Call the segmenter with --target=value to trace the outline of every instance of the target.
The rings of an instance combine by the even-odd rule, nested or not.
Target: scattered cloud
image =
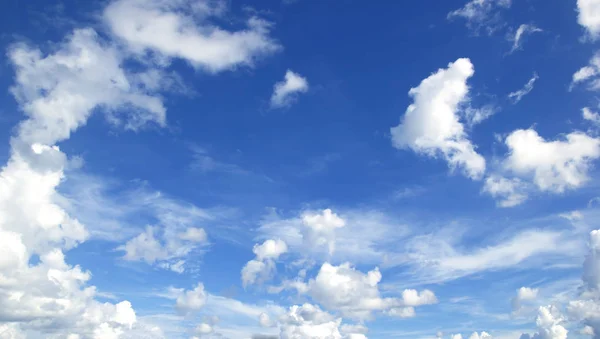
[[[467,27],[477,34],[483,31],[487,34],[490,35],[504,25],[501,21],[499,11],[510,8],[512,4],[512,0],[470,0],[461,8],[448,13],[447,18],[450,19],[455,19],[459,18],[465,20]]]
[[[521,99],[532,91],[534,87],[535,82],[539,79],[539,76],[535,73],[534,73],[531,79],[527,82],[523,88],[514,92],[512,92],[508,95],[508,99],[514,104],[518,103]]]
[[[509,53],[510,54],[522,48],[522,43],[525,36],[535,33],[543,32],[543,30],[533,25],[527,24],[521,24],[517,29],[514,34],[510,39],[513,43],[513,45]]]
[[[281,108],[290,106],[297,98],[298,94],[307,92],[309,88],[308,80],[300,75],[290,70],[287,70],[283,81],[277,82],[274,86],[272,95],[270,101],[271,108]]]

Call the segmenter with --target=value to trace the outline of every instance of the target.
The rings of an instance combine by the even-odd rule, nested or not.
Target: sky
[[[94,0],[32,1],[4,0],[0,12],[0,162],[0,338],[127,339],[131,338],[328,339],[531,339],[600,338],[600,17],[600,0],[440,0],[374,1],[316,0]]]

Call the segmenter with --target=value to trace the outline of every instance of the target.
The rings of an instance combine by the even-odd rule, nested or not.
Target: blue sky
[[[193,0],[29,1],[6,0],[1,14],[0,119],[2,173],[0,177],[0,338],[227,338],[234,339],[375,338],[530,339],[600,338],[600,242],[599,219],[600,104],[596,96],[600,88],[600,0],[548,0],[349,1],[283,0],[255,1]]]

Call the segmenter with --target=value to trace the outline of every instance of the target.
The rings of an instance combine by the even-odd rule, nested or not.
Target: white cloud
[[[85,124],[94,111],[102,109],[112,117],[121,120],[123,108],[127,108],[126,127],[137,128],[151,121],[164,126],[166,119],[162,100],[143,89],[133,86],[129,79],[131,75],[121,67],[123,60],[117,49],[102,41],[92,29],[79,29],[68,36],[65,42],[51,46],[52,53],[47,55],[22,43],[9,47],[8,56],[15,69],[15,83],[11,90],[27,119],[18,125],[11,140],[11,157],[0,173],[0,232],[3,244],[0,274],[4,282],[0,287],[0,322],[13,322],[7,333],[25,332],[34,337],[47,337],[51,335],[63,337],[117,338],[131,329],[137,318],[128,300],[115,304],[95,301],[97,293],[95,287],[86,285],[92,274],[76,265],[67,265],[64,253],[87,239],[89,234],[84,226],[59,205],[65,199],[56,190],[65,177],[65,169],[68,165],[67,157],[55,144],[69,138],[71,133]],[[38,255],[38,263],[29,261]]]
[[[500,207],[513,207],[521,204],[527,200],[527,186],[523,181],[517,178],[513,178],[509,179],[499,175],[494,174],[487,177],[484,184],[482,191],[489,194],[493,197],[500,200],[496,203]]]
[[[513,45],[510,52],[508,53],[512,53],[517,50],[521,49],[522,45],[522,41],[525,35],[531,34],[539,32],[543,32],[543,30],[533,25],[525,24],[521,24],[517,29],[514,35],[511,39],[513,41]]]
[[[414,237],[407,245],[408,249],[408,257],[411,263],[424,270],[423,274],[426,281],[435,282],[451,280],[481,272],[513,268],[537,257],[560,256],[578,249],[581,244],[565,238],[563,233],[554,231],[540,230],[526,230],[495,244],[488,244],[484,247],[479,247],[475,249],[466,249],[455,246],[456,239],[449,239],[442,234],[433,234]]]
[[[287,245],[283,241],[279,239],[275,240],[270,239],[267,240],[261,245],[256,244],[253,249],[254,254],[255,252],[257,260],[272,259],[277,259],[282,254],[287,252]]]
[[[539,76],[535,73],[534,73],[531,79],[527,82],[523,88],[514,92],[511,92],[508,96],[509,100],[511,100],[513,104],[515,104],[519,102],[524,96],[528,94],[533,90],[535,82],[539,79]]]
[[[165,60],[179,57],[194,66],[214,73],[235,68],[239,66],[252,66],[257,59],[272,54],[281,48],[269,35],[270,24],[256,17],[249,18],[246,29],[235,31],[229,31],[218,27],[209,21],[211,17],[217,17],[224,14],[225,3],[220,1],[179,1],[117,0],[108,5],[104,12],[104,19],[114,35],[123,40],[131,50],[137,53],[152,51]]]
[[[339,329],[341,323],[341,319],[336,319],[329,314],[323,311],[317,306],[309,304],[305,304],[300,306],[296,305],[292,306],[281,322],[281,332],[279,337],[282,339],[301,339],[320,338],[343,339]]]
[[[309,88],[308,80],[300,75],[288,69],[285,74],[284,80],[275,84],[274,87],[273,93],[270,100],[270,104],[272,108],[282,108],[291,105],[296,99],[298,94],[307,92]]]
[[[582,115],[583,119],[589,121],[594,124],[596,125],[600,125],[600,114],[597,114],[599,113],[593,111],[587,107],[586,107],[582,109]]]
[[[463,124],[459,121],[460,117],[459,113],[460,105],[468,102],[468,91],[467,80],[475,73],[470,60],[463,58],[449,64],[447,69],[441,69],[422,81],[418,87],[413,88],[408,92],[415,101],[408,107],[400,124],[391,129],[392,141],[395,148],[402,149],[409,148],[416,152],[432,157],[443,156],[451,168],[461,168],[467,176],[473,179],[481,178],[485,170],[485,159],[475,151],[475,148],[467,137]]]
[[[207,244],[207,238],[206,233],[203,229],[199,228],[190,227],[178,234],[173,228],[167,227],[161,230],[157,227],[147,226],[146,230],[116,249],[125,251],[124,259],[130,261],[143,261],[149,264],[158,263],[159,267],[170,269],[181,274],[184,270],[183,265],[185,261],[180,258],[184,258],[194,251],[197,251]],[[157,239],[155,234],[160,232],[161,238]]]
[[[403,312],[410,312],[410,310],[402,310],[403,307],[413,307],[437,303],[437,299],[433,292],[427,290],[419,291],[408,289],[403,291],[402,297],[386,298],[381,297],[378,286],[382,277],[378,267],[364,274],[347,263],[335,266],[325,262],[321,267],[316,277],[305,283],[297,283],[293,285],[299,292],[308,294],[315,301],[327,309],[340,312],[344,316],[362,320],[371,318],[373,312],[384,312],[396,316]]]
[[[475,34],[482,30],[485,30],[487,34],[491,34],[504,24],[500,23],[500,18],[498,12],[502,9],[508,9],[511,5],[512,0],[469,0],[462,8],[452,11],[447,15],[448,19],[461,18],[465,20],[468,28],[474,30]]]
[[[565,136],[564,140],[547,141],[540,137],[534,129],[527,130],[517,130],[513,132],[506,138],[505,142],[509,149],[509,154],[504,163],[506,168],[520,175],[531,175],[535,184],[540,190],[559,193],[563,192],[568,189],[580,188],[588,179],[587,173],[592,161],[600,157],[600,140],[589,136],[581,132],[573,132]]]
[[[204,289],[204,285],[202,283],[198,283],[195,288],[191,290],[177,289],[172,289],[171,293],[176,293],[177,295],[175,309],[181,314],[186,315],[199,310],[206,304],[207,295]]]
[[[268,239],[260,245],[256,244],[253,248],[253,251],[256,256],[256,259],[251,260],[242,268],[241,275],[243,286],[245,287],[252,284],[265,282],[271,278],[276,268],[275,260],[279,259],[279,256],[288,251],[288,248],[285,242],[279,239]]]
[[[578,18],[578,23],[586,29],[589,36],[594,40],[597,38],[600,33],[600,2],[597,0],[577,0],[577,5],[579,13]]]
[[[258,230],[260,234],[260,239],[281,239],[287,244],[290,254],[301,259],[322,261],[327,260],[333,260],[337,262],[349,261],[355,263],[379,264],[387,254],[389,249],[406,236],[408,228],[405,224],[391,219],[381,212],[362,209],[334,212],[330,209],[323,210],[307,210],[286,219],[274,211],[264,217]]]
[[[481,333],[474,332],[469,338],[470,339],[492,339],[492,337],[489,333],[485,332],[481,332]]]
[[[536,299],[539,291],[538,289],[525,287],[522,287],[517,290],[517,295],[513,298],[512,303],[513,311],[516,311],[520,309],[523,303],[524,302],[531,301]]]
[[[571,83],[570,88],[571,89],[576,85],[583,82],[589,82],[588,89],[591,90],[596,90],[600,89],[600,83],[598,77],[600,74],[600,53],[596,52],[589,62],[588,65],[583,67],[573,74]]]
[[[538,332],[532,337],[526,334],[522,335],[520,339],[567,339],[568,332],[561,324],[563,320],[555,306],[541,306],[538,311],[538,315],[536,320],[536,324],[538,328]]]

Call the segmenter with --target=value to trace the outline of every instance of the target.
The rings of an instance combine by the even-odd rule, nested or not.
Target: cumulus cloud
[[[583,119],[589,121],[594,124],[596,125],[600,125],[600,114],[591,110],[590,108],[586,107],[582,109],[582,115]]]
[[[308,339],[317,338],[340,339],[366,339],[366,327],[342,324],[342,319],[333,317],[332,315],[322,310],[316,305],[305,303],[305,304],[292,306],[286,314],[280,319],[280,333],[279,338],[284,339]]]
[[[467,103],[469,90],[467,81],[474,73],[474,69],[469,59],[463,58],[449,64],[447,69],[441,69],[422,81],[418,87],[413,88],[408,92],[414,101],[407,109],[399,125],[391,129],[392,141],[395,148],[402,149],[410,149],[418,153],[433,157],[442,156],[452,169],[461,168],[467,176],[473,179],[481,178],[485,170],[485,159],[475,151],[475,147],[467,137],[464,127],[460,120],[460,105]]]
[[[381,297],[378,285],[383,277],[378,268],[363,274],[348,263],[335,266],[325,262],[321,267],[316,277],[305,283],[296,282],[292,287],[296,288],[300,293],[307,294],[315,301],[327,309],[337,311],[347,317],[363,320],[371,318],[373,312],[385,312],[390,315],[398,316],[411,310],[406,308],[438,303],[434,293],[428,290],[418,291],[409,289],[404,290],[401,297],[391,297],[387,298]]]
[[[513,178],[509,179],[499,175],[493,174],[486,178],[482,192],[489,194],[494,198],[499,199],[497,203],[498,207],[513,207],[521,204],[527,200],[527,185],[521,180],[517,178]]]
[[[63,43],[52,46],[52,54],[47,54],[25,44],[12,45],[8,52],[9,59],[15,68],[15,83],[11,90],[27,119],[19,124],[11,141],[10,158],[0,175],[0,237],[2,256],[0,263],[0,275],[5,283],[0,286],[0,322],[12,322],[16,325],[8,331],[18,333],[23,330],[37,337],[47,337],[51,334],[66,337],[103,338],[117,338],[133,327],[137,316],[127,300],[114,304],[96,302],[96,288],[87,284],[92,275],[79,266],[66,264],[65,253],[87,239],[89,235],[85,227],[58,204],[63,199],[56,189],[64,179],[67,157],[55,144],[69,138],[71,133],[85,124],[92,113],[101,109],[133,127],[138,127],[151,121],[164,126],[166,119],[162,101],[146,89],[131,85],[129,73],[122,68],[123,59],[116,49],[99,38],[95,31],[87,28],[74,31]],[[29,262],[34,255],[40,259],[35,263]],[[124,107],[130,108],[123,114]]]
[[[574,132],[567,134],[563,140],[548,141],[543,138],[533,129],[517,130],[513,132],[506,138],[505,142],[509,149],[509,153],[504,163],[506,168],[520,175],[532,176],[534,184],[542,191],[561,193],[568,189],[575,189],[581,187],[588,179],[587,173],[591,165],[591,161],[600,157],[600,139],[593,138],[582,132]]]
[[[211,18],[222,16],[226,7],[225,1],[186,1],[117,0],[108,5],[104,11],[103,17],[113,34],[124,42],[129,49],[136,53],[152,52],[162,61],[178,58],[186,61],[195,67],[214,73],[242,66],[252,66],[258,58],[264,57],[277,51],[281,47],[268,35],[271,24],[257,17],[252,17],[247,21],[245,30],[229,31],[212,24]]]
[[[200,310],[205,304],[207,299],[207,295],[204,289],[204,285],[202,283],[198,283],[195,288],[191,290],[177,289],[172,289],[171,293],[177,294],[175,307],[178,312],[183,315],[187,315],[193,312]]]
[[[465,20],[468,28],[472,30],[477,34],[482,30],[489,34],[491,34],[504,24],[501,22],[499,12],[503,9],[511,8],[512,0],[469,0],[463,7],[448,13],[447,18],[452,19],[460,18]]]
[[[522,48],[522,43],[524,36],[539,32],[543,32],[543,30],[533,25],[527,24],[522,24],[516,29],[514,36],[509,40],[513,41],[513,45],[509,53],[512,53]]]
[[[512,303],[513,311],[516,311],[520,309],[523,303],[524,302],[531,301],[536,299],[539,291],[538,289],[525,287],[522,287],[517,290],[517,295],[512,299]]]
[[[536,319],[536,324],[538,328],[538,332],[532,337],[527,334],[522,334],[521,339],[566,339],[568,332],[561,324],[563,321],[562,317],[555,306],[541,306],[538,311],[538,315]]]
[[[143,261],[149,264],[158,263],[158,266],[164,268],[180,273],[184,272],[184,265],[185,261],[181,259],[185,257],[195,250],[201,248],[207,244],[207,237],[204,229],[191,227],[180,233],[175,232],[172,228],[167,227],[163,229],[159,229],[158,227],[148,226],[145,231],[128,241],[117,249],[125,252],[124,259],[130,261]],[[156,238],[156,233],[161,233],[161,238]]]
[[[577,0],[578,13],[578,23],[585,28],[588,35],[592,40],[596,40],[600,32],[600,2],[597,0]]]
[[[290,70],[287,70],[283,81],[277,82],[274,86],[273,93],[270,100],[270,104],[272,108],[280,108],[289,106],[296,100],[299,93],[304,93],[308,91],[309,87],[308,81],[300,75]]]
[[[539,76],[535,73],[534,73],[531,79],[527,82],[523,88],[514,92],[509,93],[508,98],[514,104],[518,103],[521,99],[532,91],[534,87],[535,82],[539,79]]]
[[[260,245],[256,244],[253,249],[253,253],[256,255],[255,259],[249,261],[242,269],[241,276],[244,287],[257,283],[261,283],[271,278],[275,269],[275,262],[280,256],[288,251],[288,248],[285,242],[279,239],[274,240],[270,239],[264,242]]]

